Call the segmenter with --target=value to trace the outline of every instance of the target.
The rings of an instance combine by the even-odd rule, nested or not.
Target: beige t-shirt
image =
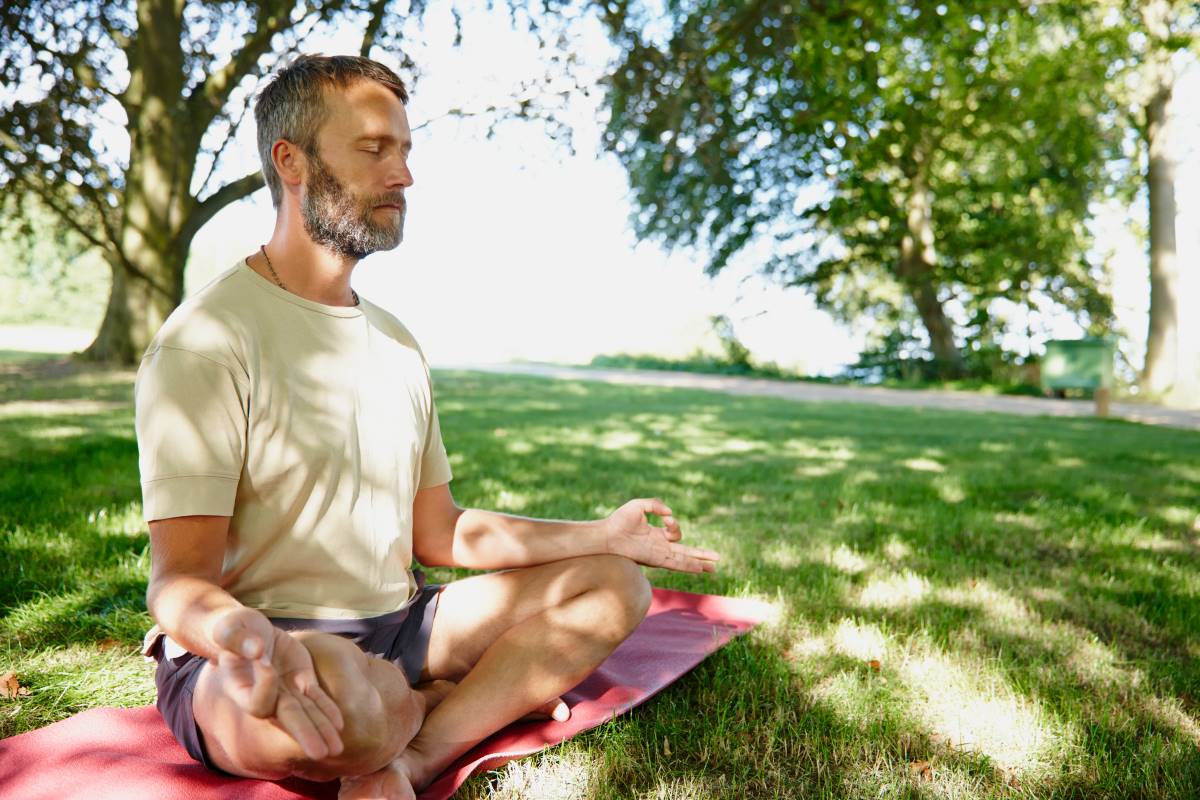
[[[144,510],[147,521],[187,515],[228,515],[232,519],[220,583],[238,600],[271,616],[302,618],[365,618],[401,608],[416,590],[411,568],[413,500],[418,489],[447,483],[452,477],[435,410],[428,364],[410,333],[395,317],[363,299],[358,307],[327,306],[288,293],[240,262],[179,306],[169,317],[145,353],[135,382],[136,420]]]

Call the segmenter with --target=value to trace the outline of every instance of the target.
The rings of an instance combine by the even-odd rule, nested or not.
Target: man
[[[411,144],[404,84],[388,68],[364,58],[302,56],[276,75],[257,100],[255,109],[263,171],[278,213],[273,236],[261,249],[214,280],[172,313],[142,359],[135,390],[143,501],[151,535],[152,571],[146,602],[158,625],[147,635],[146,651],[158,660],[159,709],[191,755],[211,768],[246,777],[340,779],[343,797],[410,797],[462,753],[499,728],[529,713],[568,718],[559,696],[595,669],[638,624],[649,604],[649,586],[634,562],[692,572],[712,571],[717,554],[680,545],[680,528],[659,499],[632,499],[604,520],[577,523],[531,519],[456,506],[426,360],[403,324],[350,289],[353,266],[369,253],[395,247],[402,239]],[[414,556],[422,563],[499,571],[432,588],[409,567]],[[649,526],[646,514],[660,515],[663,527]]]

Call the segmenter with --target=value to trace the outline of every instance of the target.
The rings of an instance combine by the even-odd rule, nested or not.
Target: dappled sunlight
[[[910,470],[921,472],[929,472],[940,473],[945,472],[945,467],[940,463],[929,458],[921,457],[907,459],[900,463]]]
[[[104,401],[85,399],[54,399],[52,400],[32,400],[10,401],[0,404],[0,420],[21,417],[83,416],[106,413],[129,409],[129,403],[125,401]]]
[[[487,796],[491,800],[522,800],[526,798],[537,798],[545,800],[580,800],[590,796],[589,787],[597,777],[597,757],[576,749],[564,748],[561,752],[557,751],[532,758],[514,760],[499,768],[489,776]],[[467,797],[473,796],[468,792],[463,792]]]
[[[1200,521],[1200,510],[1196,507],[1184,507],[1171,505],[1155,509],[1155,513],[1166,525],[1191,528],[1195,522]]]
[[[871,567],[871,563],[862,555],[843,544],[839,545],[826,553],[826,561],[841,572],[848,575],[855,575],[863,572]]]
[[[841,655],[864,662],[874,659],[881,659],[885,657],[887,649],[887,639],[875,624],[848,619],[842,619],[830,635],[829,641],[832,650]]]
[[[926,579],[909,571],[901,573],[892,573],[880,576],[873,576],[858,595],[858,604],[868,608],[904,608],[918,603],[930,593],[930,584]]]
[[[1200,554],[1200,539],[1183,540],[1165,537],[1161,534],[1155,533],[1148,536],[1140,536],[1134,539],[1131,545],[1134,549],[1153,552],[1191,554]]]
[[[1009,453],[1013,448],[1012,442],[981,441],[978,446],[981,451],[997,454]]]
[[[912,548],[906,543],[893,534],[883,546],[882,550],[888,559],[894,563],[900,562],[909,557],[912,553]]]
[[[998,524],[1004,526],[1017,526],[1030,531],[1041,531],[1043,527],[1036,517],[1026,513],[1004,511],[993,514],[993,520]]]
[[[31,429],[26,434],[29,438],[36,439],[63,439],[76,437],[88,433],[88,429],[75,425],[57,425]]]
[[[902,660],[894,666],[895,674],[902,679],[914,698],[911,709],[947,746],[954,750],[985,755],[998,765],[1023,772],[1051,766],[1067,735],[1038,704],[1013,691],[1002,678],[980,664],[968,663],[941,653],[927,652]]]
[[[962,503],[967,497],[966,490],[957,476],[941,476],[934,481],[933,485],[942,501],[947,503],[954,504]]]
[[[778,567],[785,569],[790,569],[800,565],[808,560],[806,553],[794,543],[785,541],[776,541],[763,546],[762,555],[763,560]]]

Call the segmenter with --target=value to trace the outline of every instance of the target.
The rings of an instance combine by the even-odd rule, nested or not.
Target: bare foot
[[[403,766],[397,760],[386,767],[368,775],[353,777],[342,777],[337,800],[415,800],[416,794]]]

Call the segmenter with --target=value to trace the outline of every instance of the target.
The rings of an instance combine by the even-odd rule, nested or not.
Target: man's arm
[[[531,566],[581,556],[603,554],[623,555],[645,565],[692,572],[712,571],[719,556],[714,552],[677,544],[682,534],[669,508],[658,499],[636,499],[628,502],[604,520],[577,522],[537,519],[478,509],[462,509],[455,504],[447,484],[418,490],[414,503],[413,552],[421,563],[430,566],[449,566],[488,570]],[[648,525],[645,514],[656,514],[662,518],[663,528]]]
[[[192,515],[149,521],[152,564],[146,606],[163,631],[187,650],[205,658],[229,676],[232,699],[252,716],[276,719],[281,727],[298,742],[309,757],[319,758],[340,753],[343,746],[337,731],[344,725],[340,709],[320,686],[308,650],[284,631],[275,628],[261,612],[246,607],[218,585],[230,520],[227,516]],[[306,708],[301,696],[311,701]]]

